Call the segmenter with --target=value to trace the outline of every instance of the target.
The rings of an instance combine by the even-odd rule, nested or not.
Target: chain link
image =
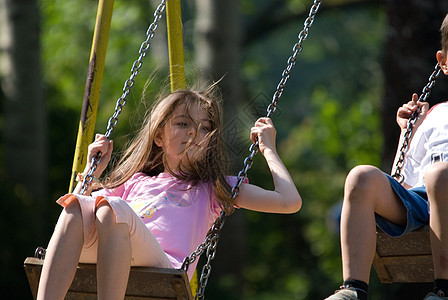
[[[44,260],[45,258],[46,253],[46,249],[40,246],[36,248],[34,257],[37,258]]]
[[[216,220],[212,228],[208,234],[204,242],[198,246],[196,250],[188,257],[184,261],[182,268],[186,270],[188,269],[188,265],[192,263],[206,250],[207,260],[202,269],[201,276],[199,281],[198,292],[195,297],[195,299],[203,299],[205,290],[211,271],[211,261],[215,258],[217,244],[219,240],[219,235],[225,221],[227,215],[223,210],[220,215]],[[273,96],[272,102],[268,105],[266,117],[270,117],[276,110],[278,101],[282,94],[285,86],[289,78],[291,71],[295,65],[296,61],[296,57],[300,54],[303,48],[302,43],[308,36],[310,28],[314,22],[314,18],[321,4],[321,0],[315,0],[311,8],[308,16],[304,23],[304,28],[298,35],[298,41],[293,47],[293,53],[287,61],[287,65],[282,73],[280,81]],[[249,147],[250,154],[244,161],[244,165],[242,169],[238,174],[236,183],[232,188],[232,199],[235,199],[238,195],[241,184],[246,180],[248,171],[252,166],[254,157],[259,151],[258,144],[258,140]]]
[[[400,183],[404,182],[404,177],[401,172],[404,165],[405,157],[409,147],[410,143],[410,139],[412,135],[414,126],[418,118],[419,112],[420,114],[420,109],[416,110],[408,120],[407,127],[405,132],[403,136],[403,141],[399,151],[399,157],[395,165],[395,171],[392,176]],[[434,85],[441,72],[441,69],[438,62],[429,78],[429,81],[425,87],[423,88],[422,93],[419,97],[418,102],[425,102],[429,96]]]
[[[135,83],[134,79],[138,75],[143,63],[143,60],[147,53],[150,47],[150,42],[153,37],[158,26],[158,23],[161,18],[166,7],[166,0],[162,0],[154,12],[154,17],[153,21],[149,26],[146,32],[146,39],[141,45],[139,51],[139,56],[132,65],[130,77],[125,82],[122,95],[116,102],[115,111],[111,118],[109,119],[105,135],[109,139],[110,136],[118,122],[118,118],[127,102],[126,99]],[[101,160],[101,152],[100,152],[91,159],[89,172],[84,177],[82,183],[81,194],[84,194],[94,178],[93,174]]]

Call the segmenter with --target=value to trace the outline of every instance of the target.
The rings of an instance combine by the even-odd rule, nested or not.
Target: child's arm
[[[89,145],[88,149],[87,162],[83,175],[87,175],[87,174],[90,169],[91,161],[94,156],[99,152],[101,152],[101,160],[97,167],[97,168],[93,174],[94,177],[99,178],[104,170],[105,170],[110,160],[113,149],[113,141],[108,139],[105,135],[96,134],[94,142]],[[79,181],[73,192],[76,194],[81,192],[82,188],[82,181]],[[92,189],[89,187],[85,194],[89,195]]]
[[[392,169],[391,174],[394,174],[396,170],[396,163],[400,156],[401,148],[403,144],[404,134],[407,129],[408,121],[411,117],[414,112],[420,107],[421,109],[416,121],[412,129],[412,133],[409,139],[408,144],[410,144],[413,137],[416,131],[426,117],[428,111],[429,105],[427,102],[418,102],[418,95],[414,93],[411,100],[398,109],[396,119],[397,123],[401,130],[400,137],[397,150]],[[403,182],[403,186],[410,189],[410,186]]]
[[[236,199],[235,204],[240,207],[252,210],[275,213],[292,213],[296,212],[301,208],[302,200],[288,171],[281,160],[276,150],[275,141],[276,131],[270,118],[260,118],[251,130],[251,139],[254,143],[257,139],[259,143],[259,150],[264,156],[271,172],[275,188],[272,190],[267,190],[251,184],[241,184],[239,195]]]

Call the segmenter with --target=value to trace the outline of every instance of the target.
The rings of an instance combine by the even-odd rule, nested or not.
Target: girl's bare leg
[[[394,223],[403,224],[406,222],[406,211],[401,201],[397,199],[387,177],[377,168],[370,166],[357,166],[349,174],[346,179],[341,219],[341,243],[343,267],[343,280],[354,279],[359,280],[369,283],[370,271],[374,256],[376,244],[376,233],[375,212]]]
[[[79,260],[81,251],[83,244],[83,235],[81,211],[78,202],[72,201],[62,212],[57,223],[55,230],[50,240],[46,254],[39,284],[37,299],[42,300],[64,299],[74,277]]]
[[[98,233],[97,277],[98,287],[98,300],[105,299],[109,300],[116,299],[123,299],[126,291],[131,263],[131,246],[128,225],[123,223],[117,224],[114,213],[110,206],[105,201],[98,207],[96,215],[97,216],[96,225]]]
[[[425,174],[425,180],[427,192],[430,204],[430,238],[432,250],[434,269],[434,273],[435,279],[448,279],[448,195],[448,162],[439,162],[428,167]]]

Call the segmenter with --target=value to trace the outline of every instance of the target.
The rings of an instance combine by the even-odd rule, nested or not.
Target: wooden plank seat
[[[171,299],[184,300],[189,300],[193,299],[187,275],[184,270],[174,269],[167,269],[147,267],[132,267],[129,278],[125,300],[138,300],[142,299],[163,300]],[[96,299],[96,265],[92,264],[79,264],[75,277],[65,299],[91,300]],[[39,280],[43,263],[42,259],[31,257],[25,258],[24,267],[34,299],[36,299]]]
[[[401,237],[395,238],[390,237],[379,229],[377,231],[377,246],[375,255],[373,265],[380,280],[385,283],[399,282],[399,283],[422,282],[431,282],[434,280],[433,273],[433,266],[429,235],[429,226],[425,226],[417,230],[409,233]]]

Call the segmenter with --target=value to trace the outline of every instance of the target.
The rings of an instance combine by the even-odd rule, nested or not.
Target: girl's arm
[[[81,174],[86,175],[90,169],[91,162],[93,157],[99,152],[101,152],[101,160],[97,167],[97,168],[93,174],[94,177],[99,178],[107,166],[110,160],[113,149],[113,141],[108,139],[105,135],[96,134],[94,142],[90,144],[88,148],[87,163],[84,172]],[[79,181],[73,192],[75,194],[80,193],[82,189],[82,181]],[[89,196],[92,190],[92,186],[91,184],[87,190],[86,190],[85,194]]]
[[[276,150],[275,141],[276,131],[270,118],[261,118],[256,121],[255,125],[251,130],[251,139],[254,143],[257,139],[259,143],[259,150],[264,156],[268,165],[273,178],[274,186],[274,190],[266,190],[260,187],[250,184],[242,183],[239,194],[234,203],[240,207],[257,211],[275,213],[292,213],[296,212],[301,208],[302,200],[288,171],[281,160]]]
[[[425,118],[428,112],[429,104],[426,102],[418,102],[418,94],[414,93],[411,100],[398,109],[396,119],[397,123],[401,130],[398,146],[393,165],[391,172],[392,176],[396,170],[396,164],[400,156],[401,148],[403,144],[404,134],[407,129],[408,121],[411,117],[414,112],[420,107],[421,109],[416,121],[413,126],[412,133],[409,139],[408,144],[410,145],[412,139],[416,131],[421,124]],[[402,185],[406,188],[412,187],[403,182]]]

